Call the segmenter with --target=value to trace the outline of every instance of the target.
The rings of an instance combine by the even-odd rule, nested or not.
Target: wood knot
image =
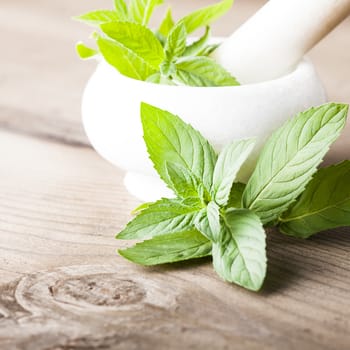
[[[176,309],[178,292],[173,288],[169,276],[165,279],[162,274],[154,275],[150,278],[141,274],[136,274],[126,265],[87,265],[69,266],[36,273],[25,277],[19,282],[15,293],[18,304],[26,311],[36,316],[45,315],[52,310],[56,316],[67,313],[81,315],[82,311],[91,317],[94,313],[96,317],[107,310],[110,312],[119,313],[143,310],[147,307],[155,307],[165,310]]]
[[[73,277],[57,281],[55,285],[50,287],[50,291],[53,297],[57,301],[62,301],[77,305],[88,304],[98,306],[103,306],[114,307],[133,304],[141,302],[144,299],[146,292],[142,287],[132,280],[118,278],[118,276],[113,274],[101,274],[97,275],[90,275]]]

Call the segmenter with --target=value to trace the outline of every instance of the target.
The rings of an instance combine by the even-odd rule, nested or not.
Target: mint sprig
[[[224,0],[220,2],[195,11],[186,16],[175,23],[172,17],[170,8],[167,12],[157,31],[147,26],[156,6],[163,4],[163,0],[130,0],[128,5],[124,0],[114,0],[114,9],[108,10],[95,10],[75,18],[80,21],[99,28],[101,33],[95,32],[93,36],[97,43],[97,49],[91,49],[81,42],[76,47],[77,53],[83,59],[100,56],[123,75],[131,78],[159,84],[175,85],[208,86],[239,85],[235,78],[208,55],[217,48],[218,44],[208,44],[210,33],[209,24],[228,11],[233,4],[233,0]],[[188,35],[200,27],[205,27],[205,34],[198,40],[189,44]]]
[[[137,208],[137,216],[117,235],[118,239],[140,239],[145,241],[127,249],[119,251],[122,256],[138,264],[149,265],[168,263],[212,255],[214,269],[222,279],[255,291],[260,289],[265,278],[267,266],[265,225],[277,225],[284,234],[305,238],[319,231],[350,224],[350,160],[324,169],[316,170],[329,148],[339,135],[345,124],[349,106],[343,104],[329,103],[300,113],[273,133],[266,143],[258,160],[256,168],[246,185],[236,182],[237,174],[254,147],[254,139],[234,141],[218,155],[206,139],[196,130],[171,113],[144,103],[141,106],[141,118],[146,146],[155,168],[168,187],[174,191],[176,198],[145,204]]]

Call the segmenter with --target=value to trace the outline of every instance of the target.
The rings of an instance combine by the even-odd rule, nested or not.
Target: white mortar
[[[310,107],[324,103],[326,99],[324,89],[311,63],[307,60],[303,60],[292,73],[278,79],[261,83],[229,87],[206,87],[170,86],[154,84],[127,78],[103,61],[98,66],[87,85],[83,97],[82,110],[84,126],[89,139],[98,153],[113,164],[126,171],[125,184],[129,192],[143,201],[152,201],[164,196],[168,196],[172,194],[159,179],[148,157],[143,139],[140,118],[140,103],[143,101],[176,114],[201,132],[218,151],[231,140],[257,136],[257,147],[241,172],[238,180],[245,181],[252,171],[258,154],[266,138],[286,120],[297,113]]]

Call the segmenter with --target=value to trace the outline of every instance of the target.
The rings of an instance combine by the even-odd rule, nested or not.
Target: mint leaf
[[[255,145],[255,139],[247,139],[245,140],[233,141],[232,143],[225,147],[219,155],[214,171],[213,178],[212,195],[217,204],[224,207],[228,201],[233,183],[239,170],[252,151]]]
[[[211,254],[211,242],[207,240],[204,236],[194,229],[189,231],[168,234],[156,237],[150,240],[147,240],[130,248],[118,251],[120,255],[129,260],[138,264],[145,265],[154,265],[182,261],[197,258],[205,257]]]
[[[184,123],[180,118],[168,112],[142,102],[141,107],[141,118],[144,134],[144,138],[150,158],[161,178],[172,188],[173,184],[169,177],[166,167],[166,162],[175,163],[193,173],[197,178],[201,180],[208,192],[212,184],[212,178],[217,156],[215,152],[208,142],[202,135],[188,124]]]
[[[229,197],[228,202],[226,206],[228,208],[242,208],[242,199],[243,193],[245,189],[246,185],[242,183],[237,182],[232,185],[231,191]]]
[[[140,80],[145,80],[149,76],[155,73],[156,69],[149,64],[141,57],[135,53],[131,50],[117,42],[112,40],[100,37],[97,39],[97,43],[99,50],[107,62],[114,67],[122,74],[128,77]]]
[[[158,72],[157,72],[148,77],[146,80],[148,82],[159,84],[170,85],[175,85],[175,83],[169,78],[165,76]]]
[[[121,21],[125,21],[128,20],[128,11],[127,6],[124,0],[114,0],[114,6],[115,10],[119,17]]]
[[[129,7],[129,14],[132,20],[136,22],[145,26],[147,25],[153,12],[155,8],[163,3],[163,0],[131,0]]]
[[[210,201],[207,206],[198,212],[194,220],[194,224],[198,231],[202,233],[206,237],[210,240],[216,242],[218,239],[220,232],[220,208],[214,201]]]
[[[161,199],[144,209],[131,221],[127,225],[116,237],[118,239],[145,239],[161,235],[189,230],[193,228],[193,224],[192,222],[195,215],[202,207],[202,206],[199,200],[191,199],[184,200],[180,199]]]
[[[150,29],[138,24],[127,22],[119,22],[115,23],[109,23],[101,25],[101,30],[109,37],[138,57],[153,69],[157,70],[165,57],[163,48],[159,41]]]
[[[180,20],[185,24],[188,35],[202,26],[206,26],[208,25],[223,15],[232,7],[234,0],[224,0],[216,4],[211,5],[201,9],[197,10]]]
[[[81,59],[88,59],[92,58],[98,54],[98,51],[97,51],[86,46],[84,43],[80,42],[76,44],[76,50],[78,54]]]
[[[251,211],[245,209],[229,210],[223,218],[219,242],[213,243],[212,252],[214,269],[226,281],[235,283],[248,289],[255,291],[259,290],[263,283],[266,273],[267,264],[266,251],[265,233],[259,218]]]
[[[186,48],[186,44],[187,34],[186,29],[183,23],[181,21],[180,23],[173,27],[170,32],[166,40],[166,42],[164,48],[168,60],[172,60],[174,57],[178,57],[182,55],[184,52]]]
[[[176,62],[176,66],[177,70],[174,78],[179,81],[186,85],[195,86],[228,86],[239,85],[235,78],[230,75],[225,69],[214,61],[214,60],[207,57],[185,57],[180,59]]]
[[[141,204],[132,210],[131,213],[132,215],[136,215],[138,214],[145,209],[146,209],[150,206],[154,204],[154,202],[145,202]]]
[[[98,10],[90,12],[89,12],[79,16],[75,17],[74,18],[79,21],[83,22],[90,25],[97,26],[105,23],[118,21],[122,19],[115,11],[111,10]]]
[[[244,207],[254,211],[261,219],[264,224],[277,219],[304,190],[330,146],[338,137],[345,124],[348,106],[341,104],[329,103],[300,113],[294,118],[288,121],[271,136],[265,145],[258,160],[256,168],[249,181],[243,195],[243,201]]]
[[[197,55],[203,50],[207,43],[209,39],[210,35],[210,28],[211,27],[207,26],[205,32],[205,33],[201,38],[196,41],[194,41],[191,45],[187,46],[183,54],[183,56],[195,56]]]
[[[305,190],[299,198],[288,211],[283,214],[280,220],[281,222],[279,227],[282,232],[296,237],[307,238],[317,232],[333,228],[344,226],[350,226],[350,161],[345,161],[341,163],[319,170],[307,186]]]
[[[160,33],[163,37],[167,37],[170,31],[174,26],[175,25],[171,12],[171,8],[168,8],[168,9],[164,18],[158,29],[158,33]]]
[[[172,184],[171,188],[172,188],[179,197],[183,198],[187,198],[191,197],[200,198],[201,194],[201,190],[200,189],[201,185],[201,181],[190,171],[186,168],[180,165],[173,163],[166,162],[165,167],[169,178]]]
[[[210,44],[206,46],[201,50],[197,53],[197,56],[208,56],[217,49],[220,45],[221,44]]]

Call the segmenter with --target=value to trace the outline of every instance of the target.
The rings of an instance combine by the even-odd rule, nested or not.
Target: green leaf
[[[163,0],[131,0],[129,7],[129,14],[132,20],[136,22],[145,26],[147,25],[153,12],[155,8],[163,3]]]
[[[231,190],[227,205],[225,206],[228,208],[242,208],[242,198],[246,185],[242,183],[238,182],[233,184]]]
[[[114,40],[137,56],[154,69],[158,70],[161,63],[165,57],[163,47],[151,30],[139,24],[127,22],[118,22],[116,23],[109,23],[101,25],[101,30],[109,37]]]
[[[90,12],[89,12],[79,16],[75,17],[74,18],[79,21],[86,23],[90,25],[97,26],[101,24],[112,22],[115,22],[121,20],[121,18],[115,11],[111,10],[98,10]]]
[[[144,59],[129,49],[117,42],[113,40],[105,39],[100,36],[97,40],[97,44],[100,51],[104,58],[108,63],[114,67],[122,74],[128,77],[140,80],[146,80],[148,77],[156,72],[156,69],[145,61]]]
[[[279,227],[282,232],[296,237],[307,238],[316,232],[343,226],[350,226],[350,161],[345,161],[341,163],[319,170],[311,180],[302,194],[289,210],[282,215],[281,222]]]
[[[230,75],[225,69],[213,60],[207,57],[185,57],[180,59],[176,62],[176,66],[177,70],[175,76],[175,78],[181,82],[186,85],[195,86],[203,86],[207,87],[212,86],[230,86],[239,85],[235,78]]]
[[[210,201],[207,206],[198,212],[194,220],[194,224],[198,231],[200,232],[211,241],[217,242],[220,232],[220,208],[214,201]]]
[[[208,56],[217,49],[220,45],[221,44],[210,44],[206,46],[203,49],[197,53],[197,56]]]
[[[191,197],[200,198],[200,192],[201,181],[190,171],[186,168],[180,165],[174,163],[166,162],[165,167],[169,178],[172,184],[171,188],[172,188],[177,195],[182,198],[187,198]]]
[[[271,136],[265,145],[258,160],[256,168],[249,181],[243,195],[243,201],[244,207],[254,211],[261,219],[264,224],[277,219],[304,190],[330,146],[338,137],[345,124],[348,109],[348,105],[330,103],[301,112],[294,118],[288,121]]]
[[[232,282],[251,290],[256,291],[260,289],[263,283],[266,273],[267,264],[266,251],[265,233],[259,218],[251,211],[244,209],[239,209],[228,211],[223,218],[219,242],[213,243],[212,252],[214,269],[225,281]]]
[[[205,32],[205,33],[201,38],[196,41],[194,41],[191,45],[187,46],[183,54],[183,56],[195,56],[203,50],[207,43],[210,37],[210,28],[211,27],[207,26]]]
[[[214,171],[213,178],[212,195],[217,204],[224,207],[228,201],[233,183],[241,167],[252,151],[255,145],[255,139],[247,139],[243,140],[234,141],[223,149],[218,158]]]
[[[145,202],[141,204],[131,211],[132,216],[133,215],[137,215],[138,214],[145,209],[146,209],[150,206],[154,204],[154,202]]]
[[[131,221],[127,225],[116,237],[118,239],[145,239],[170,233],[179,232],[192,229],[193,227],[192,221],[195,215],[202,207],[199,200],[191,199],[184,200],[182,199],[162,199],[152,204],[143,210]]]
[[[167,59],[170,60],[174,58],[175,57],[180,57],[184,52],[186,48],[186,42],[187,36],[186,29],[183,23],[181,21],[180,23],[173,27],[168,36],[165,44],[164,49],[166,53]]]
[[[144,134],[144,138],[150,158],[160,176],[170,187],[173,186],[166,169],[166,162],[175,163],[193,173],[197,178],[201,180],[208,192],[212,184],[212,178],[217,156],[215,152],[208,142],[202,135],[188,124],[184,123],[180,118],[168,112],[142,102],[141,107],[141,117]]]
[[[169,7],[165,16],[163,20],[158,29],[158,31],[163,37],[167,37],[170,31],[174,26],[175,25],[171,12],[171,8]]]
[[[121,21],[125,21],[128,20],[128,11],[127,6],[124,0],[114,0],[114,6],[115,10],[119,17]]]
[[[76,44],[76,50],[80,58],[85,60],[88,59],[92,58],[98,54],[98,51],[97,51],[86,46],[84,43],[80,42]]]
[[[148,77],[146,80],[148,82],[159,84],[169,85],[173,85],[174,86],[175,84],[171,79],[165,76],[158,72],[157,72]]]
[[[232,7],[234,0],[224,0],[216,4],[211,5],[201,9],[197,10],[180,20],[184,22],[188,35],[194,31],[202,26],[207,26],[218,18],[225,14],[228,10]]]
[[[138,264],[149,266],[150,265],[169,263],[204,257],[211,254],[211,242],[209,241],[201,234],[196,229],[188,231],[168,234],[151,239],[137,244],[130,248],[118,251],[120,255],[129,260]]]

